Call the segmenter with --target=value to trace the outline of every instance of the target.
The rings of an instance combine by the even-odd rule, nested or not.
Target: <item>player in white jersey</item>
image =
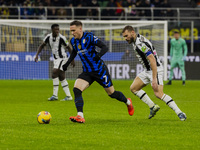
[[[43,42],[38,48],[35,58],[35,62],[37,62],[39,53],[40,53],[46,44],[48,44],[52,51],[52,52],[54,59],[54,67],[52,72],[53,86],[53,96],[47,99],[50,101],[58,100],[58,95],[59,81],[60,79],[61,84],[66,95],[66,97],[60,101],[72,100],[72,97],[69,89],[67,80],[65,78],[65,73],[62,68],[62,66],[66,63],[68,59],[67,55],[65,51],[67,48],[70,53],[72,51],[69,45],[69,43],[65,37],[59,33],[59,26],[58,24],[53,24],[51,27],[51,31],[53,32],[49,34],[44,38]],[[72,66],[74,67],[75,65],[74,61],[71,62]]]
[[[157,56],[156,51],[151,42],[143,36],[139,34],[137,34],[132,26],[125,26],[122,32],[123,36],[128,43],[133,45],[133,50],[135,51],[136,55],[139,59],[139,60],[143,65],[145,69],[145,70],[138,75],[134,80],[131,86],[130,87],[131,92],[135,94],[137,96],[145,103],[149,106],[150,110],[149,120],[150,119],[156,114],[156,112],[161,108],[157,105],[156,105],[142,89],[144,87],[148,84],[151,83],[154,93],[156,97],[162,100],[172,109],[173,109],[180,119],[183,122],[186,118],[186,114],[181,111],[171,97],[163,92],[163,69],[162,65]]]

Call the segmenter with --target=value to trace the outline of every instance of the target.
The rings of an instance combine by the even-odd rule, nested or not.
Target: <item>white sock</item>
[[[128,98],[126,104],[129,105],[131,104],[130,100]]]
[[[71,94],[69,88],[68,83],[66,79],[65,78],[62,82],[61,80],[61,84],[66,95],[67,96],[71,96]]]
[[[154,103],[145,92],[146,91],[140,90],[138,92],[137,90],[134,94],[137,96],[145,103],[150,107],[148,108],[152,108],[155,104]]]
[[[78,112],[78,115],[82,117],[83,118],[84,118],[83,113],[84,112]]]
[[[53,81],[53,95],[58,96],[59,82],[58,76],[57,78],[54,78]]]
[[[174,110],[177,115],[182,112],[178,107],[171,97],[165,94],[164,94],[161,99],[162,100],[172,109]]]

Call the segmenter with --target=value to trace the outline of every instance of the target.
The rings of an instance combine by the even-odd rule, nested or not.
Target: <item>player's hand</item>
[[[157,78],[156,78],[152,80],[152,87],[154,91],[154,92],[158,92],[158,89]]]
[[[74,69],[75,65],[75,63],[74,59],[71,63],[71,65]]]
[[[67,67],[65,63],[62,67],[64,72],[65,71],[67,70]]]
[[[182,60],[185,61],[186,61],[186,56],[183,56]]]
[[[97,53],[96,56],[92,59],[97,62],[100,60],[100,57]]]
[[[38,62],[38,56],[36,54],[35,58],[35,62]]]

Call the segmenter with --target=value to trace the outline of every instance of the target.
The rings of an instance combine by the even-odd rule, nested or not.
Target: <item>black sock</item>
[[[76,107],[77,108],[77,112],[83,112],[83,106],[84,104],[82,96],[82,91],[77,88],[74,88],[73,90],[75,97],[75,101],[74,99]]]
[[[118,91],[114,91],[111,95],[108,95],[112,98],[114,98],[122,102],[126,103],[127,101],[127,99],[122,92]]]

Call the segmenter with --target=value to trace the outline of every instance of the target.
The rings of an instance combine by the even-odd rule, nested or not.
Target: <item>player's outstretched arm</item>
[[[35,62],[38,62],[38,56],[39,54],[42,50],[46,44],[43,42],[38,48],[35,58]]]
[[[96,46],[97,46],[102,49],[100,51],[93,59],[93,60],[97,61],[108,51],[108,47],[101,41],[99,39],[95,45]]]
[[[71,53],[69,58],[67,62],[63,65],[63,70],[66,71],[68,66],[69,66],[69,64],[73,61],[77,54],[78,53],[74,50],[72,50],[72,53]]]

